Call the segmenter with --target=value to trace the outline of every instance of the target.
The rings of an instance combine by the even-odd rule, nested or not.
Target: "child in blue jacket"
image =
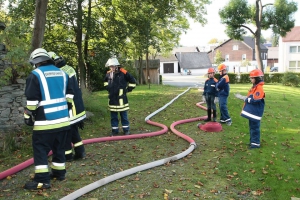
[[[216,122],[216,108],[215,99],[217,95],[217,92],[215,87],[218,80],[214,77],[215,73],[214,69],[213,68],[209,68],[208,71],[208,78],[205,82],[204,86],[204,90],[203,95],[205,99],[207,106],[207,119],[203,120],[206,122],[211,121],[211,110],[213,110],[213,121]]]
[[[220,112],[220,123],[226,123],[229,127],[232,123],[232,121],[229,114],[227,105],[229,93],[230,92],[229,77],[227,73],[227,68],[225,64],[221,64],[218,66],[218,70],[220,74],[220,77],[218,82],[216,85],[216,90],[218,91],[218,95]]]
[[[264,75],[262,71],[258,69],[257,69],[250,71],[250,78],[251,82],[253,85],[249,91],[245,100],[244,106],[241,113],[241,116],[246,118],[249,120],[250,138],[250,144],[249,148],[251,149],[256,148],[260,148],[260,124],[264,111],[265,104],[264,97],[265,99],[265,94],[263,88],[264,83],[263,78]]]

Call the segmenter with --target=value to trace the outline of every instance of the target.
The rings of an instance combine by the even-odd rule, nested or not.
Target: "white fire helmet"
[[[48,54],[54,61],[60,58],[56,53],[52,52],[48,52]]]
[[[114,66],[119,66],[120,64],[117,59],[118,58],[112,58],[108,59],[108,60],[105,66],[107,67]]]
[[[43,62],[43,61],[52,60],[46,50],[42,48],[38,48],[36,49],[31,53],[29,61],[32,65],[36,65],[35,64]]]

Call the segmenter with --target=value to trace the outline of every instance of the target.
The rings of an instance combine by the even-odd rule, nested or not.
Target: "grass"
[[[79,198],[80,199],[172,199],[176,200],[195,199],[272,199],[288,200],[292,197],[300,197],[299,174],[300,165],[299,156],[300,152],[299,115],[299,110],[297,106],[299,101],[299,88],[276,85],[265,85],[266,99],[265,113],[261,125],[261,149],[248,150],[247,146],[249,142],[248,121],[240,116],[241,109],[243,105],[242,101],[234,97],[234,93],[239,92],[245,96],[251,85],[232,84],[228,104],[229,112],[233,121],[232,126],[223,126],[223,131],[218,133],[204,132],[198,129],[195,122],[178,125],[176,129],[194,139],[198,147],[190,154],[182,159],[154,168],[131,175],[103,186]],[[66,163],[67,171],[67,179],[61,182],[51,181],[52,190],[30,191],[25,190],[21,187],[34,174],[34,166],[29,167],[1,181],[0,199],[59,199],[84,186],[108,176],[127,169],[175,155],[187,149],[189,144],[185,140],[181,139],[170,131],[165,134],[150,138],[105,142],[86,145],[87,159]],[[186,89],[167,86],[159,86],[151,85],[150,89],[146,86],[138,86],[129,96],[130,109],[129,114],[132,134],[136,134],[156,131],[161,129],[145,123],[145,117],[160,108]],[[95,115],[86,121],[85,128],[81,133],[83,139],[106,137],[110,132],[110,120],[109,113],[106,109],[107,103],[107,95],[105,91],[85,95],[86,109]],[[206,112],[195,105],[202,97],[197,89],[191,89],[163,111],[154,116],[150,120],[170,126],[175,121],[207,115]],[[7,140],[14,145],[14,149],[2,151],[0,155],[0,172],[32,157],[31,138],[31,130],[26,128],[22,131],[16,134],[22,138],[22,145],[15,145],[16,140],[11,139]]]

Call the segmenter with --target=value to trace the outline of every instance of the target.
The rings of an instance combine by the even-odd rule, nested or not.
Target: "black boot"
[[[213,110],[213,122],[216,122],[216,116],[217,118],[216,111],[216,110]]]
[[[208,109],[207,111],[207,115],[208,115],[207,119],[204,120],[204,122],[212,121],[211,120],[211,109]]]

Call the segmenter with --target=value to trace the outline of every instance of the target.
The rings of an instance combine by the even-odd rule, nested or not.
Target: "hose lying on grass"
[[[183,152],[173,156],[156,161],[139,166],[120,172],[99,180],[75,191],[66,196],[62,198],[62,200],[71,199],[75,199],[95,189],[111,182],[135,173],[152,168],[180,159],[186,156],[192,152],[196,148],[196,144],[194,140],[188,136],[176,130],[175,126],[180,124],[192,122],[206,119],[206,116],[202,117],[181,120],[175,122],[171,124],[170,128],[173,133],[189,142],[190,144],[189,148]],[[149,133],[145,133],[123,136],[106,137],[83,140],[83,142],[86,146],[86,144],[96,143],[108,141],[115,141],[129,139],[136,139],[140,138],[151,137],[163,134],[168,131],[168,127],[162,124],[154,122],[149,119],[163,110],[171,104],[182,95],[186,93],[191,88],[189,88],[177,96],[168,103],[162,107],[145,118],[146,123],[156,126],[161,127],[162,130],[154,132]],[[33,164],[33,158],[32,158],[10,169],[0,173],[0,180],[25,168]],[[197,106],[205,110],[207,109],[198,102]],[[52,155],[51,151],[48,156]]]

